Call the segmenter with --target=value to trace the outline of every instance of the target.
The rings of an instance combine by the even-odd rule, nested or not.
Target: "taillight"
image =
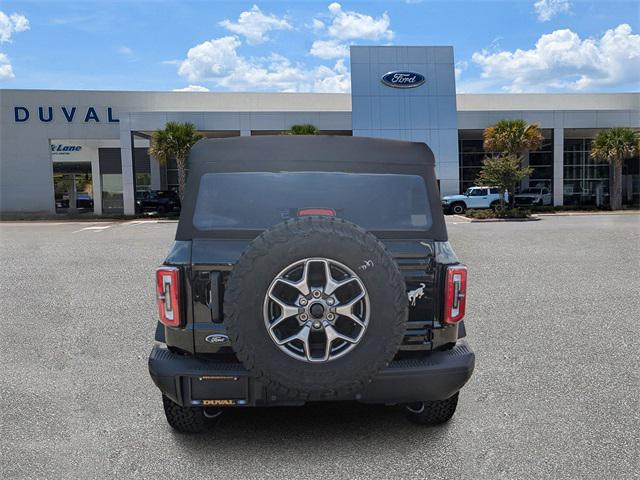
[[[157,299],[160,322],[167,326],[173,327],[181,325],[180,290],[180,273],[179,269],[175,267],[164,266],[157,269],[156,273]]]
[[[329,216],[336,217],[336,210],[329,208],[302,208],[298,210],[297,217],[310,216]]]
[[[463,318],[465,313],[466,299],[467,267],[460,265],[447,267],[444,308],[444,323],[452,324],[458,322]]]

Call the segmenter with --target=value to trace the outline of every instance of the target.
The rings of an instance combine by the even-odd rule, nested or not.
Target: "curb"
[[[640,211],[636,210],[631,211],[621,211],[599,212],[596,211],[592,212],[563,212],[561,211],[553,213],[540,213],[534,214],[540,216],[587,216],[592,215],[596,216],[601,215],[616,215],[621,216],[628,215],[640,215]]]
[[[138,217],[137,216],[112,218],[106,217],[80,218],[61,218],[44,216],[42,217],[32,217],[27,216],[23,217],[8,217],[0,218],[0,224],[5,223],[27,223],[31,222],[36,223],[67,223],[71,224],[76,223],[116,223],[141,222],[170,223],[178,222],[177,218],[174,219],[170,218]]]
[[[537,221],[542,220],[538,217],[520,218],[500,218],[480,219],[476,219],[465,217],[469,223],[484,223],[507,222],[522,222]]]

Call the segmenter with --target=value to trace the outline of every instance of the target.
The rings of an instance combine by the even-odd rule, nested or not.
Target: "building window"
[[[622,203],[625,205],[630,205],[636,208],[640,207],[640,157],[636,157],[628,160],[623,164],[622,179]]]
[[[590,157],[591,145],[591,139],[585,138],[569,138],[564,140],[564,180],[563,189],[565,205],[603,205],[609,203],[609,164],[595,160]]]
[[[136,173],[136,191],[146,191],[150,190],[151,182],[151,177],[150,173]]]
[[[475,185],[475,181],[483,165],[484,158],[497,154],[494,152],[485,152],[483,148],[482,130],[466,130],[460,131],[459,138],[460,172],[460,191],[463,192],[468,188]],[[542,130],[545,140],[539,150],[529,153],[529,165],[534,169],[529,179],[529,187],[543,187],[552,190],[553,186],[553,130]]]
[[[542,146],[537,150],[529,153],[529,166],[534,169],[529,178],[529,187],[535,187],[546,188],[553,192],[553,135],[552,131],[543,131],[544,139]]]
[[[176,162],[175,158],[167,159],[166,168],[167,189],[177,191],[179,187],[177,162]]]
[[[483,148],[482,132],[478,131],[472,136],[476,138],[460,138],[459,142],[460,168],[460,191],[463,192],[468,188],[475,185],[475,181],[482,167],[484,158],[487,156]]]
[[[121,159],[121,152],[119,148],[100,148],[98,152],[101,177],[102,193],[102,209],[104,214],[123,214],[123,189]]]
[[[134,148],[134,157],[133,157],[135,176],[135,186],[137,192],[144,191],[149,191],[151,187],[150,159],[147,148]]]

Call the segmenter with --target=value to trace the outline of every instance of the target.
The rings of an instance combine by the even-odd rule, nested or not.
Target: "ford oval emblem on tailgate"
[[[214,344],[221,344],[229,342],[229,337],[225,335],[221,334],[211,334],[213,335],[208,335],[205,339],[206,342]]]
[[[415,72],[405,71],[393,71],[387,73],[381,77],[381,80],[385,85],[396,88],[415,88],[425,83],[425,77],[421,74]]]

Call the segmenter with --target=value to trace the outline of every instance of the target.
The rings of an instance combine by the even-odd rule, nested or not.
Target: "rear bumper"
[[[278,396],[268,391],[260,379],[255,378],[239,363],[227,363],[190,356],[184,356],[172,353],[163,345],[155,345],[149,358],[149,371],[154,382],[161,391],[175,402],[184,406],[248,406],[299,405],[303,402]],[[386,404],[445,399],[459,391],[469,379],[474,369],[475,355],[465,340],[459,340],[453,349],[444,351],[432,352],[424,358],[392,361],[363,391],[348,397],[334,398],[330,400],[355,400],[365,403],[377,403]]]

